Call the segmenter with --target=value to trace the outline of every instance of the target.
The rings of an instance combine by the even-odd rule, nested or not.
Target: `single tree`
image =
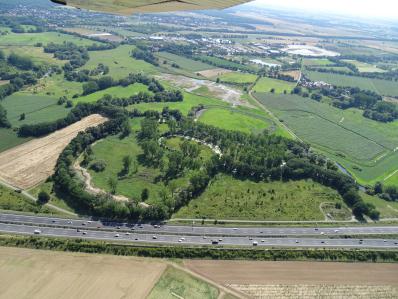
[[[50,196],[47,192],[43,191],[41,191],[38,196],[38,202],[43,205],[49,202],[50,198]]]

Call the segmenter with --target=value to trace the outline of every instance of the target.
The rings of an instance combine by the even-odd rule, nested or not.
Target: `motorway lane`
[[[40,230],[40,236],[62,237],[87,239],[107,241],[120,241],[133,243],[170,244],[203,245],[212,245],[212,241],[217,240],[219,245],[234,246],[253,246],[253,242],[257,242],[259,247],[300,247],[323,248],[327,247],[332,248],[361,248],[398,249],[398,239],[389,239],[385,240],[379,239],[365,239],[361,240],[355,239],[330,239],[308,238],[266,238],[232,237],[230,236],[221,238],[198,236],[167,235],[169,234],[158,235],[143,233],[121,233],[107,231],[64,228],[44,227],[16,224],[8,224],[0,223],[0,232],[15,234],[34,235],[35,230]]]
[[[149,224],[128,224],[122,223],[93,221],[86,219],[69,219],[11,214],[0,214],[0,222],[5,223],[21,223],[48,226],[61,226],[65,227],[98,229],[117,230],[125,230],[146,233],[178,234],[197,235],[232,236],[308,236],[325,235],[329,236],[348,235],[377,235],[398,234],[398,226],[368,226],[346,227],[321,227],[317,228],[313,227],[235,227],[237,228],[227,227],[195,226],[161,225],[156,227]]]

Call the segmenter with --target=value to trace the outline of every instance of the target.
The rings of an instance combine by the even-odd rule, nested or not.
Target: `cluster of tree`
[[[159,62],[158,58],[154,56],[150,49],[144,46],[140,46],[142,47],[137,47],[136,49],[132,50],[131,55],[134,58],[138,60],[142,60],[155,66],[159,66]]]
[[[116,107],[106,106],[101,105],[96,103],[93,104],[89,103],[80,103],[71,110],[65,118],[59,119],[55,121],[35,124],[25,124],[20,127],[17,134],[21,137],[40,137],[49,134],[58,130],[66,127],[92,114],[98,113],[105,116],[114,117],[114,115],[119,115],[119,111]]]
[[[126,107],[130,105],[142,103],[159,102],[183,102],[183,96],[181,91],[178,90],[174,91],[164,91],[158,92],[153,95],[145,92],[141,92],[128,98],[123,98],[113,97],[109,95],[106,95],[98,101],[105,105],[112,105],[122,107]]]
[[[65,64],[64,69],[66,71],[70,71],[76,68],[83,66],[89,60],[89,56],[88,52],[86,48],[82,46],[78,46],[71,42],[65,42],[61,44],[49,43],[44,48],[44,53],[50,53],[54,54],[54,57],[61,60],[69,60],[69,62]]]
[[[90,81],[83,85],[83,95],[87,95],[98,91],[106,89],[113,86],[121,86],[125,87],[136,83],[140,83],[148,86],[148,89],[154,93],[157,94],[164,91],[164,88],[159,81],[144,75],[140,73],[136,74],[131,74],[127,77],[119,80],[113,80],[113,78],[109,76],[105,76],[98,79],[91,79]]]
[[[10,83],[2,85],[0,85],[0,100],[1,100],[17,91],[19,91],[23,86],[28,85],[36,84],[37,83],[37,79],[35,75],[34,74],[30,72],[25,72],[27,73],[21,73],[17,74],[14,78],[10,80]]]
[[[398,188],[395,186],[386,186],[380,182],[376,182],[376,183],[373,189],[369,189],[368,188],[367,193],[373,195],[377,195],[381,198],[388,201],[397,201],[398,199]]]
[[[336,87],[332,89],[321,89],[321,93],[325,96],[333,97],[333,105],[341,109],[345,109],[349,108],[354,107],[364,110],[363,116],[377,121],[384,122],[390,122],[396,120],[398,117],[398,107],[396,104],[389,102],[384,102],[381,96],[374,92],[362,90],[358,88],[348,88]]]
[[[44,31],[43,23],[23,17],[14,17],[12,18],[4,16],[1,16],[0,21],[0,25],[7,27],[9,27],[13,33],[39,33]],[[22,25],[31,25],[30,29],[25,29]]]
[[[360,219],[366,214],[374,220],[380,216],[374,206],[364,203],[357,191],[357,186],[352,178],[336,171],[336,168],[328,167],[327,163],[314,162],[306,146],[297,142],[264,133],[258,136],[231,131],[227,131],[195,122],[190,119],[183,119],[171,130],[181,135],[193,137],[219,146],[223,154],[219,159],[213,159],[207,169],[209,175],[219,172],[227,173],[241,179],[251,179],[256,181],[265,180],[311,179],[324,185],[336,189],[342,196],[345,201],[353,210],[354,215]]]
[[[11,65],[16,67],[22,70],[30,70],[34,69],[35,66],[33,62],[29,57],[23,56],[18,55],[14,53],[11,53],[8,57],[7,62]]]
[[[109,67],[101,63],[97,65],[97,67],[91,70],[77,70],[79,71],[74,70],[66,69],[64,73],[65,79],[69,81],[82,82],[87,82],[91,80],[91,76],[105,75],[109,73]]]
[[[168,214],[170,214],[188,203],[192,199],[200,195],[206,188],[211,178],[205,165],[203,165],[199,156],[200,152],[200,148],[198,144],[185,140],[180,146],[181,150],[171,149],[159,142],[160,134],[158,128],[158,119],[154,118],[145,118],[141,124],[141,130],[139,134],[139,143],[143,150],[142,158],[145,164],[162,169],[164,173],[163,180],[168,182],[181,176],[188,171],[194,171],[190,177],[188,186],[179,188],[179,191],[171,197],[164,196],[164,201],[168,210]],[[167,118],[170,127],[175,127],[176,123],[176,119],[173,115],[180,114],[166,108],[162,111],[162,116]],[[165,168],[165,159],[169,162]]]
[[[389,102],[378,102],[370,109],[366,109],[363,114],[363,116],[364,116],[371,119],[382,122],[390,122],[395,121],[398,117],[398,108],[396,104]]]
[[[0,128],[10,128],[11,126],[7,118],[7,112],[0,104]]]
[[[296,82],[295,78],[289,75],[278,73],[276,77],[277,79],[286,81],[291,82]]]
[[[44,66],[38,66],[34,65],[30,59],[25,57],[20,56],[12,53],[7,58],[0,49],[0,80],[10,80],[10,82],[6,84],[0,85],[0,101],[6,97],[19,90],[26,85],[36,84],[38,78],[44,75],[46,72],[53,71],[53,69],[49,69]],[[23,72],[19,71],[18,69],[26,70]]]

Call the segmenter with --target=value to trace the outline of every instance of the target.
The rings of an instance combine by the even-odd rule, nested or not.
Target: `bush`
[[[106,165],[107,166],[105,161],[101,160],[98,161],[93,163],[90,167],[90,169],[94,170],[96,172],[102,172],[106,169]]]
[[[50,198],[50,196],[47,192],[43,191],[41,191],[38,196],[38,202],[43,205],[49,202]]]

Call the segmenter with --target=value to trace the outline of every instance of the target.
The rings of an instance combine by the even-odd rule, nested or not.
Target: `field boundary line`
[[[258,99],[252,94],[252,90],[250,90],[249,95],[259,106],[262,110],[266,111],[278,126],[282,128],[290,134],[294,139],[298,140],[303,143],[305,142],[295,134],[288,126],[281,122],[279,120],[265,105],[258,101]]]

